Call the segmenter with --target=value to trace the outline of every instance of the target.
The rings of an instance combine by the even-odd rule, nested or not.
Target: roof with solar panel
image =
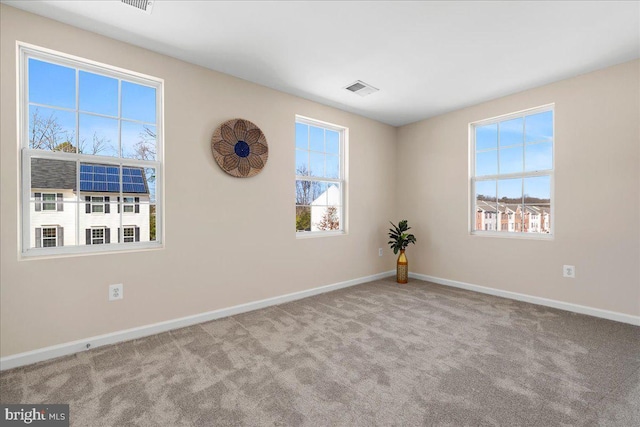
[[[122,178],[122,193],[148,194],[149,190],[146,175],[143,168],[138,167],[107,165],[91,163],[80,163],[80,192],[120,193],[120,178]],[[76,190],[76,163],[71,161],[47,159],[39,159],[33,158],[31,172],[32,179],[31,188],[69,189]]]

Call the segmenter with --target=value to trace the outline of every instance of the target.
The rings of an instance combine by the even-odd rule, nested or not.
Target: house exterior
[[[497,202],[489,202],[482,200],[476,200],[475,230],[494,231],[536,233],[547,234],[551,232],[550,215],[550,208],[546,206],[530,205],[512,204]]]
[[[138,167],[110,165],[85,162],[80,163],[80,176],[76,171],[77,163],[73,161],[33,158],[31,166],[30,245],[34,248],[63,246],[137,242],[150,241],[150,199],[148,181],[143,168]]]

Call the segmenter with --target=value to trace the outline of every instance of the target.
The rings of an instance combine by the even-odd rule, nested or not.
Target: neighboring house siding
[[[30,215],[31,223],[31,235],[30,239],[31,247],[36,247],[36,238],[37,230],[46,227],[62,227],[65,231],[63,235],[64,246],[76,245],[74,230],[76,226],[76,196],[73,191],[58,189],[34,189],[31,195]],[[118,243],[118,230],[120,226],[120,216],[118,212],[117,195],[106,193],[89,193],[81,192],[80,196],[79,215],[78,214],[80,232],[78,236],[80,245],[86,245],[85,230],[92,227],[106,227],[110,229],[110,243]],[[139,197],[139,213],[122,212],[122,225],[125,227],[129,226],[138,227],[141,242],[149,241],[150,231],[150,219],[149,196],[145,194],[126,194],[124,196]],[[42,210],[36,211],[36,193],[63,193],[63,198],[64,206],[62,211],[46,211]],[[86,196],[110,197],[110,206],[109,213],[86,213],[84,200]]]
[[[49,188],[43,189],[34,188],[31,194],[30,214],[31,232],[30,241],[31,247],[36,247],[36,228],[53,227],[61,227],[69,232],[63,233],[63,238],[64,246],[75,245],[75,238],[74,233],[76,222],[75,207],[75,203],[63,203],[63,211],[48,211],[42,210],[42,204],[40,210],[36,211],[36,202],[35,194],[38,193],[63,193],[63,202],[75,202],[76,198],[75,194],[72,190],[54,189]]]

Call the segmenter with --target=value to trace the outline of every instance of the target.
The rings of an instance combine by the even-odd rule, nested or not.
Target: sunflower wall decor
[[[252,122],[242,119],[234,119],[225,122],[218,127],[213,134],[211,142],[212,153],[216,161],[225,172],[233,176],[242,178],[251,177],[259,173],[264,167],[268,158],[268,146],[266,138],[262,131]]]

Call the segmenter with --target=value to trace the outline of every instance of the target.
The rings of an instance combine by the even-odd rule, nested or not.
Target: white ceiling
[[[156,0],[151,15],[116,1],[7,1],[3,3],[231,75],[397,126],[409,123],[498,97],[640,57],[640,2],[580,2],[576,1],[560,2],[416,2],[382,1],[373,2],[169,1]],[[342,88],[356,80],[362,80],[381,90],[367,97],[361,97]]]

